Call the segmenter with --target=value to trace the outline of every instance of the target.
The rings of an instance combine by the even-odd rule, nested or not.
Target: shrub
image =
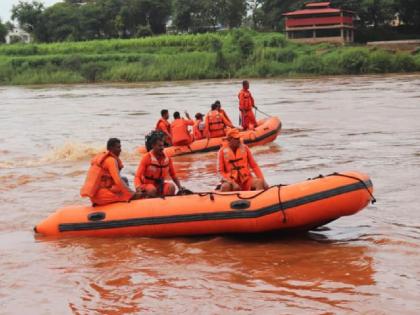
[[[150,26],[145,26],[141,25],[137,27],[136,33],[136,37],[145,37],[152,36],[153,34],[152,30],[151,30]]]
[[[346,74],[357,74],[365,72],[368,64],[368,52],[364,49],[355,48],[357,49],[353,49],[345,50],[342,54],[340,62],[341,67]]]
[[[387,52],[381,50],[373,52],[369,55],[368,62],[368,71],[370,72],[377,73],[381,73],[392,72],[393,68],[393,60],[394,56]]]
[[[335,52],[330,52],[332,53],[325,54],[321,56],[322,60],[322,62],[324,66],[322,70],[322,74],[331,75],[336,75],[341,74],[345,71],[342,68],[341,62],[341,57],[339,53]]]
[[[255,44],[252,38],[249,34],[246,34],[239,39],[238,43],[239,49],[241,53],[244,58],[248,58],[253,52],[254,50]]]
[[[297,56],[297,54],[293,49],[289,48],[283,48],[285,49],[280,49],[276,54],[276,60],[279,62],[292,62]]]
[[[398,71],[396,72],[402,71],[407,72],[416,71],[416,63],[414,57],[406,53],[397,53],[395,57],[394,64],[394,71]]]
[[[311,73],[315,74],[317,73],[321,73],[323,68],[322,60],[319,56],[313,55],[307,55],[303,56],[300,56],[295,62],[295,68],[297,72],[302,73]]]
[[[78,55],[73,55],[64,57],[62,64],[62,66],[68,69],[75,70],[80,70],[82,62],[81,59],[82,58]]]
[[[93,62],[92,62],[90,63],[84,64],[81,68],[81,73],[84,78],[89,82],[96,82],[101,74],[105,69],[105,65]]]

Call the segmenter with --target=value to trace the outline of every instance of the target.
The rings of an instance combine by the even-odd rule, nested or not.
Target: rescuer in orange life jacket
[[[268,185],[265,180],[263,175],[250,150],[245,144],[241,143],[239,130],[235,129],[230,129],[227,134],[227,145],[222,146],[218,153],[218,170],[222,178],[221,183],[220,190],[224,192],[229,191],[243,191],[267,189]],[[258,178],[253,178],[251,174],[251,168],[257,177]]]
[[[180,191],[186,190],[181,185],[176,175],[173,164],[172,159],[166,156],[164,152],[164,143],[160,134],[152,132],[148,137],[146,141],[146,146],[149,152],[144,155],[137,169],[134,181],[137,192],[145,194],[147,197],[166,196],[171,196],[175,194],[175,187],[172,183],[164,182],[170,176]]]
[[[218,105],[215,103],[211,105],[211,111],[206,115],[205,124],[205,133],[207,137],[207,138],[211,138],[224,137],[225,135],[225,128],[227,127],[234,128],[234,126],[227,120],[223,114],[218,111]]]
[[[169,111],[165,109],[161,110],[161,117],[157,123],[156,126],[155,130],[163,132],[165,135],[164,142],[169,145],[173,144],[172,143],[171,130],[171,125],[168,120],[169,118]]]
[[[250,91],[249,90],[249,82],[245,80],[242,83],[243,87],[241,91],[240,91],[238,95],[239,101],[239,106],[241,121],[242,126],[244,130],[253,129],[257,126],[256,118],[253,112],[253,108],[255,108],[254,100]]]
[[[228,122],[232,125],[232,123],[230,119],[227,114],[221,106],[221,102],[218,100],[216,100],[214,104],[215,104],[217,105],[217,109],[219,112],[220,113],[225,117]]]
[[[194,122],[190,119],[189,113],[185,112],[187,119],[181,118],[180,113],[176,112],[172,115],[174,116],[174,120],[171,124],[171,130],[172,144],[175,146],[189,145],[192,141],[192,138],[190,133],[188,129],[188,126],[194,126]]]
[[[143,195],[135,193],[129,188],[127,179],[120,176],[120,171],[123,167],[122,161],[119,158],[121,151],[121,143],[119,139],[115,138],[110,138],[107,143],[107,151],[96,155],[91,161],[91,166],[89,170],[84,184],[80,191],[81,197],[89,197],[94,205],[103,205],[116,202],[125,202],[136,199],[140,199]]]
[[[194,141],[199,140],[205,138],[205,133],[204,135],[205,129],[205,123],[203,120],[204,115],[200,113],[196,113],[195,118],[197,119],[194,121],[193,132],[193,137]]]

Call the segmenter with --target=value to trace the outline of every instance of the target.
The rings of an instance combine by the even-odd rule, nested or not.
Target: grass
[[[196,79],[210,79],[240,77],[267,77],[303,74],[330,75],[420,71],[420,51],[412,54],[404,53],[394,53],[374,48],[363,47],[337,46],[327,44],[309,45],[299,44],[287,41],[281,33],[259,33],[241,30],[212,34],[182,35],[167,35],[144,38],[123,40],[119,39],[78,42],[68,42],[48,44],[29,44],[0,45],[0,85],[98,82],[114,81],[129,82]]]

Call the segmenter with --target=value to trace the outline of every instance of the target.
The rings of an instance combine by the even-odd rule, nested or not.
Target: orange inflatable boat
[[[319,177],[291,185],[277,185],[263,191],[257,191],[222,193],[217,192],[199,193],[183,196],[139,200],[126,203],[116,203],[104,206],[70,206],[58,210],[34,228],[35,232],[47,236],[138,236],[161,237],[189,235],[232,233],[254,233],[279,230],[296,231],[308,230],[328,223],[341,217],[354,214],[364,208],[370,201],[374,201],[372,183],[367,175],[355,172],[336,173],[323,177]]]
[[[271,117],[258,121],[258,126],[255,130],[241,131],[241,137],[246,144],[250,146],[261,145],[274,141],[279,133],[282,125],[278,117]],[[215,151],[219,150],[224,138],[220,137],[218,138],[203,139],[192,142],[189,146],[173,146],[165,148],[166,155],[170,157],[174,156]],[[147,153],[146,147],[142,146],[138,149],[141,154]]]

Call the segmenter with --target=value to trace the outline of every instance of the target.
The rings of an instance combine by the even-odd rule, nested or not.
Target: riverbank
[[[131,82],[208,79],[255,77],[263,78],[279,76],[356,74],[409,72],[420,71],[420,51],[412,52],[394,52],[373,47],[359,46],[336,46],[329,44],[308,45],[295,43],[286,40],[282,34],[249,32],[239,30],[225,33],[186,35],[169,35],[125,40],[121,39],[25,45],[19,44],[0,46],[0,85],[50,84],[55,83],[112,82]]]

